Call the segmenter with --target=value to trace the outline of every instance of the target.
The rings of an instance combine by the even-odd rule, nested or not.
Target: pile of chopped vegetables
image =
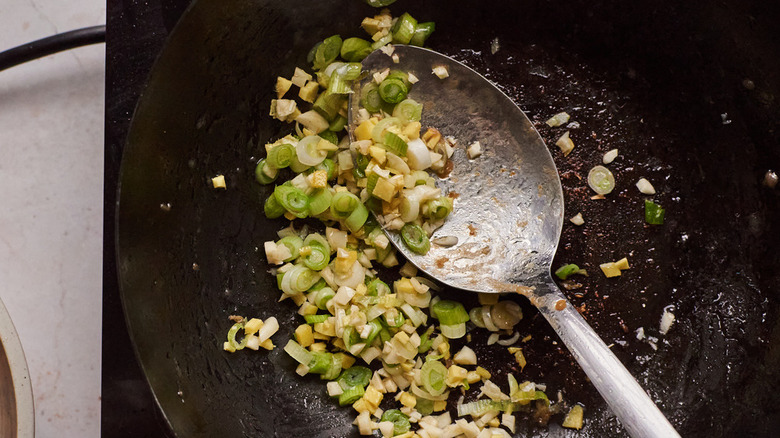
[[[283,349],[297,362],[298,375],[315,374],[327,382],[327,393],[342,406],[350,406],[358,413],[355,422],[362,435],[417,437],[506,437],[515,432],[515,412],[552,408],[542,386],[507,375],[506,393],[491,378],[491,373],[479,364],[475,352],[466,345],[456,352],[450,351],[450,340],[465,337],[468,323],[494,332],[488,342],[508,346],[521,368],[527,363],[520,348],[511,346],[520,338],[513,328],[523,316],[516,302],[499,300],[497,295],[480,296],[481,305],[468,312],[461,303],[434,296],[437,286],[422,276],[408,263],[400,269],[401,279],[388,284],[378,277],[374,262],[390,268],[400,263],[382,228],[399,231],[407,247],[422,255],[431,247],[429,238],[453,210],[453,200],[440,192],[430,172],[448,173],[456,143],[433,128],[423,129],[421,122],[422,106],[408,96],[418,78],[399,69],[374,72],[354,96],[360,103],[352,139],[346,132],[348,99],[355,81],[367,76],[359,62],[377,48],[393,58],[392,43],[422,45],[434,30],[434,23],[419,23],[407,13],[394,18],[386,10],[361,22],[371,40],[330,36],[316,45],[309,54],[313,74],[298,67],[290,79],[279,77],[269,115],[281,121],[294,123],[294,132],[266,145],[266,157],[257,162],[256,181],[269,185],[286,175],[289,180],[276,185],[264,205],[266,217],[293,219],[315,217],[325,224],[324,232],[317,232],[305,225],[296,229],[292,224],[278,233],[279,240],[264,242],[264,250],[283,299],[294,301],[303,320]],[[280,328],[275,318],[260,320],[235,317],[224,350],[275,348],[269,338]],[[578,417],[567,418],[567,427],[582,427],[581,406]],[[464,392],[480,389],[475,401],[464,403]],[[457,417],[447,410],[448,400],[457,401]],[[284,97],[296,86],[299,100]],[[499,332],[510,337],[501,341]]]

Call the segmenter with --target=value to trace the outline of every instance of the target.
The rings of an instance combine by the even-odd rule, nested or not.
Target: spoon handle
[[[565,297],[555,283],[547,283],[550,290],[541,300],[539,310],[546,318],[573,355],[604,399],[633,438],[672,438],[680,436],[663,414],[624,366]],[[567,304],[562,310],[555,310],[563,306],[557,305],[561,299]]]

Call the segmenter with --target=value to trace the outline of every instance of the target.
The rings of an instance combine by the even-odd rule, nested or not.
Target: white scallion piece
[[[414,84],[418,82],[419,80],[413,73],[409,72],[408,75],[408,81],[412,84]]]
[[[602,160],[604,164],[609,164],[611,163],[617,158],[618,154],[618,149],[613,149],[605,153]]]
[[[642,193],[646,195],[652,195],[656,194],[656,192],[654,188],[650,182],[646,179],[644,178],[640,178],[636,184],[636,186],[639,190]]]
[[[448,77],[449,77],[449,73],[447,67],[442,65],[440,66],[435,66],[432,71],[432,73],[436,75],[439,79],[444,79]]]
[[[584,220],[581,212],[579,213],[569,219],[572,223],[578,226],[583,225],[585,221]]]
[[[570,115],[566,112],[562,112],[555,115],[549,119],[545,123],[551,127],[555,127],[563,125],[567,123],[570,119]]]
[[[555,143],[561,150],[564,156],[567,156],[573,150],[575,146],[573,142],[569,136],[570,131],[566,131]]]

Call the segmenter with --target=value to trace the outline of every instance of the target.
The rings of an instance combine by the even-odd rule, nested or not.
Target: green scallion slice
[[[393,153],[398,156],[403,157],[407,155],[408,144],[400,137],[396,134],[392,132],[386,132],[384,136],[384,146],[388,151]]]
[[[440,324],[445,325],[454,325],[464,323],[469,321],[469,316],[462,303],[450,300],[440,300],[431,307],[431,314],[439,320]]]
[[[300,237],[296,236],[287,236],[280,239],[277,243],[277,245],[283,245],[287,247],[291,254],[292,255],[288,258],[283,261],[288,262],[294,260],[299,257],[299,250],[303,245],[303,241]]]
[[[368,195],[372,195],[374,188],[375,188],[379,178],[378,174],[372,172],[367,175],[366,192],[367,190]]]
[[[609,169],[601,165],[597,165],[589,171],[588,178],[588,183],[591,189],[595,191],[598,194],[605,195],[610,193],[614,190],[615,184],[614,176]]]
[[[340,376],[338,377],[337,382],[344,391],[357,387],[365,388],[368,385],[373,373],[370,369],[364,366],[356,365],[342,371]]]
[[[248,337],[245,337],[239,342],[236,341],[236,336],[240,330],[244,328],[244,322],[237,322],[230,328],[227,334],[227,341],[231,347],[235,350],[239,350],[243,349],[247,345]]]
[[[361,228],[368,218],[369,212],[365,205],[361,203],[359,203],[348,217],[344,221],[344,223],[351,232],[357,232]]]
[[[295,148],[290,144],[282,144],[274,147],[268,152],[267,163],[271,166],[280,169],[285,168],[289,166],[292,158],[295,154]]]
[[[404,100],[407,96],[409,90],[407,85],[401,80],[397,78],[392,78],[388,77],[380,83],[378,88],[380,97],[387,103],[396,104]]]
[[[281,206],[297,217],[304,218],[308,216],[309,212],[309,197],[301,190],[291,186],[280,185],[276,187],[274,191],[274,195]]]
[[[438,396],[444,393],[447,388],[446,381],[448,370],[442,363],[437,360],[426,361],[426,363],[422,366],[421,373],[421,378],[424,389],[433,396]]]
[[[317,351],[319,352],[311,352],[311,359],[307,365],[310,373],[317,374],[323,374],[331,369],[332,359],[332,353]]]
[[[309,246],[310,252],[302,258],[304,265],[310,269],[317,271],[321,271],[327,266],[330,261],[330,256],[328,248],[313,245]]]
[[[384,411],[381,417],[380,422],[388,421],[393,423],[394,427],[393,431],[393,435],[400,435],[405,433],[409,431],[411,427],[409,417],[398,409],[390,409]]]
[[[390,287],[384,282],[378,278],[375,278],[367,284],[367,290],[366,295],[371,296],[382,296],[391,293]]]
[[[335,296],[335,292],[332,288],[328,287],[323,287],[323,288],[315,292],[314,303],[319,309],[323,310],[327,310],[327,303]]]
[[[317,216],[329,209],[330,207],[333,195],[329,188],[321,188],[313,191],[309,197],[309,211],[312,216]]]
[[[418,46],[422,47],[434,31],[435,29],[435,22],[426,22],[424,23],[418,23],[415,29],[414,35],[412,37],[409,43],[411,45]]]
[[[379,93],[378,86],[372,82],[365,86],[364,86],[361,92],[361,99],[360,103],[362,107],[366,109],[370,113],[377,113],[381,110],[383,103],[382,99]]]
[[[360,62],[372,52],[370,41],[355,37],[351,37],[343,41],[340,52],[342,58],[350,62]]]
[[[355,195],[347,191],[342,191],[333,195],[330,208],[331,213],[334,217],[342,219],[347,218],[361,203],[360,199]]]
[[[313,358],[312,352],[308,351],[294,340],[290,339],[284,348],[284,351],[290,355],[294,359],[301,364],[307,365],[308,366],[311,362]]]
[[[393,110],[393,117],[398,117],[402,122],[421,121],[422,105],[413,99],[407,98],[396,105]]]
[[[336,166],[333,160],[329,158],[327,158],[313,168],[315,170],[325,170],[327,173],[327,180],[331,180],[336,177],[336,173],[337,171]]]
[[[365,394],[365,387],[356,386],[344,391],[339,397],[339,405],[343,407],[355,403],[359,399]]]
[[[344,116],[338,115],[330,124],[328,130],[335,133],[339,132],[343,130],[347,124],[347,120]],[[333,144],[339,144],[337,142]],[[322,133],[319,134],[322,136]]]
[[[645,200],[645,220],[648,224],[655,225],[660,225],[664,223],[665,209],[658,204],[654,203],[653,201]]]
[[[396,21],[391,30],[393,37],[393,43],[398,44],[409,44],[414,35],[417,24],[417,20],[413,18],[410,14],[405,13],[396,19]]]
[[[440,220],[446,218],[451,212],[453,208],[453,203],[452,199],[446,196],[443,196],[432,200],[427,201],[423,209],[424,215],[429,218],[435,220]]]
[[[322,323],[326,321],[329,317],[329,315],[319,314],[315,315],[304,315],[304,319],[306,323],[311,324]]]
[[[339,56],[343,41],[339,35],[334,35],[327,38],[316,48],[313,61],[313,66],[315,70],[319,70],[323,69],[332,62]]]
[[[270,165],[265,158],[258,161],[255,170],[255,177],[257,181],[261,184],[269,184],[276,180],[278,173],[278,169],[271,166]]]
[[[401,228],[401,237],[409,249],[418,254],[425,255],[430,248],[430,241],[426,233],[419,224],[407,223]]]
[[[286,211],[276,199],[276,198],[272,193],[266,200],[264,204],[264,212],[266,216],[270,219],[274,219],[279,217],[283,215]]]
[[[581,269],[575,264],[568,264],[561,267],[555,271],[555,275],[561,280],[565,280],[571,275],[578,273]]]

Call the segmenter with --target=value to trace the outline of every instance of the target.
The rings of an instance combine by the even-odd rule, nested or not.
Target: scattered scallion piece
[[[423,255],[427,253],[430,248],[430,241],[427,234],[420,225],[412,223],[407,223],[402,227],[401,232],[402,239],[409,249],[418,254]]]
[[[255,170],[255,177],[257,181],[261,184],[269,184],[276,180],[278,173],[278,169],[271,167],[265,158],[258,161]]]
[[[645,200],[644,204],[645,206],[645,220],[648,224],[655,225],[661,225],[664,223],[665,209],[658,204],[654,203],[653,201]]]
[[[598,165],[591,169],[588,175],[588,183],[591,189],[594,190],[597,194],[604,195],[611,193],[614,189],[615,185],[615,180],[613,174],[605,166]]]
[[[414,34],[409,43],[411,45],[423,47],[426,41],[431,35],[435,30],[435,22],[426,22],[424,23],[418,23],[415,29]]]
[[[566,280],[570,276],[576,274],[582,274],[586,272],[581,269],[575,264],[568,264],[561,267],[555,271],[555,275],[562,280]]]
[[[400,79],[396,77],[388,77],[380,83],[378,88],[380,97],[387,103],[396,104],[406,99],[407,95],[409,91],[409,87]]]
[[[548,126],[553,127],[560,126],[568,122],[570,118],[569,114],[565,112],[560,113],[556,114],[545,122]]]
[[[561,150],[564,156],[568,156],[574,148],[575,146],[569,135],[569,131],[566,131],[555,143]]]

